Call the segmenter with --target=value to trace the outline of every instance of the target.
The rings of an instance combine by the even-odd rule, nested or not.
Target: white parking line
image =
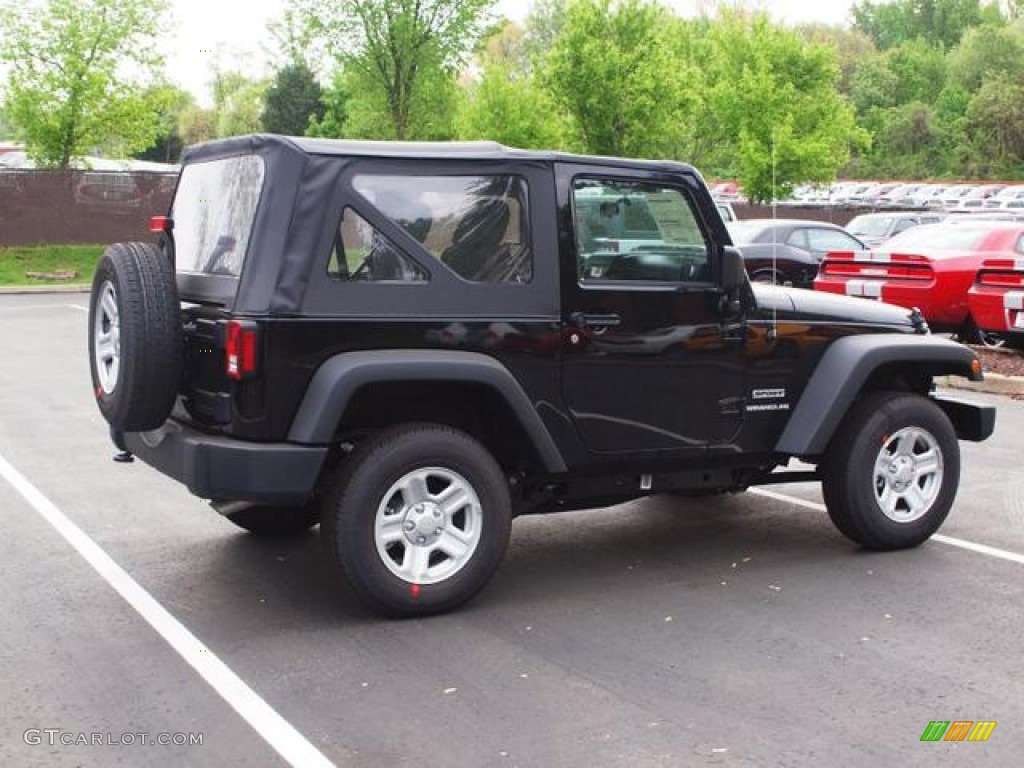
[[[7,312],[35,310],[49,310],[58,309],[64,307],[72,308],[87,312],[87,308],[69,304],[12,304],[12,305],[0,307],[0,311]]]
[[[1019,564],[1024,565],[1024,555],[1017,553],[961,539],[940,534],[932,534],[931,540],[977,553]],[[821,512],[827,513],[827,509],[824,505],[773,491],[760,488],[751,488],[750,492],[765,497]]]
[[[212,688],[291,766],[330,767],[334,764],[268,704],[126,572],[116,562],[7,461],[0,455],[0,474],[86,561]]]

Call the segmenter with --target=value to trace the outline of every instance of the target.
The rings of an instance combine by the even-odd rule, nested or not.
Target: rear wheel
[[[360,595],[378,612],[397,617],[435,614],[453,609],[473,597],[492,577],[506,549],[511,529],[511,507],[507,483],[499,466],[480,443],[460,431],[438,425],[406,425],[383,431],[360,445],[347,461],[323,509],[324,538],[329,551]]]
[[[869,395],[855,405],[844,420],[833,440],[824,463],[823,492],[830,517],[844,535],[871,549],[890,550],[916,546],[933,534],[947,518],[958,487],[960,462],[957,438],[948,417],[936,404],[919,395],[896,392],[882,392]]]
[[[182,362],[182,341],[179,304],[174,270],[167,256],[157,246],[141,243],[120,243],[108,247],[97,266],[91,293],[89,320],[89,352],[93,389],[101,413],[115,431],[121,432],[150,430],[160,426],[169,414],[177,394]]]
[[[999,348],[1005,346],[1007,342],[1007,337],[1003,334],[998,333],[981,329],[976,323],[973,318],[969,316],[965,322],[963,327],[957,335],[963,342],[970,344],[974,344],[992,348]]]

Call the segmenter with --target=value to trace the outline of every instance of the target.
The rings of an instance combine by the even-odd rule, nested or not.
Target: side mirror
[[[723,247],[720,274],[720,311],[727,316],[736,316],[742,313],[744,303],[743,299],[744,293],[747,289],[747,278],[744,261],[740,251],[736,248],[731,246]]]
[[[723,248],[720,275],[720,287],[725,294],[731,297],[737,296],[747,280],[744,260],[739,250],[731,245]]]

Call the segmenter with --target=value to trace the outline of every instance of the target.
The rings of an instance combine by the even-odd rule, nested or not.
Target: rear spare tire
[[[120,432],[143,431],[158,428],[169,415],[177,394],[182,362],[182,337],[179,302],[174,270],[167,256],[157,246],[141,243],[118,243],[107,248],[97,267],[91,291],[89,317],[89,353],[93,390],[101,413],[114,430]]]

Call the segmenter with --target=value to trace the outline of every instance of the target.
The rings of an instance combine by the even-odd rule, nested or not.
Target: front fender
[[[325,445],[330,442],[351,398],[362,386],[382,382],[413,381],[456,381],[482,384],[497,392],[511,409],[530,438],[548,472],[558,473],[567,471],[565,462],[555,443],[520,384],[504,365],[493,358],[479,353],[448,350],[393,350],[342,353],[328,360],[316,372],[289,431],[289,441],[302,444]]]
[[[823,454],[841,421],[871,375],[883,365],[896,363],[912,367],[915,373],[924,373],[932,376],[945,374],[960,375],[976,381],[982,378],[975,354],[965,346],[941,337],[886,333],[843,337],[833,342],[824,353],[776,445],[778,453],[794,456],[812,456]]]

